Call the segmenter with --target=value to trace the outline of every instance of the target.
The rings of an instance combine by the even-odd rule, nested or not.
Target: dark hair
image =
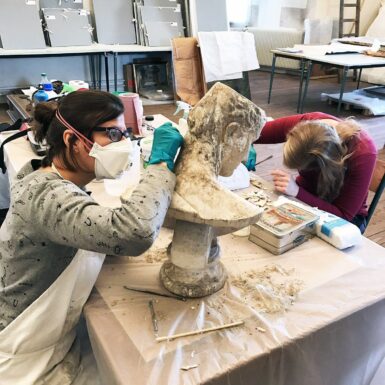
[[[65,120],[78,131],[90,139],[93,129],[101,124],[118,117],[124,112],[124,107],[120,99],[116,96],[104,91],[88,90],[90,91],[76,91],[65,96],[57,102],[43,102],[36,105],[34,112],[34,118],[32,127],[36,140],[41,144],[45,139],[48,149],[46,156],[43,160],[42,166],[49,166],[55,156],[59,156],[68,169],[74,171],[76,163],[74,159],[73,150],[73,144],[79,139],[74,135],[71,136],[69,151],[70,159],[67,158],[66,151],[66,146],[63,140],[63,134],[66,129],[64,125],[60,123],[56,116],[57,108]]]

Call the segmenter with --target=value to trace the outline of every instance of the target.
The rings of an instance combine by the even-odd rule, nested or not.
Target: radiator
[[[385,70],[384,66],[379,68],[375,68],[365,69],[362,72],[361,81],[362,81],[379,85],[385,85]]]

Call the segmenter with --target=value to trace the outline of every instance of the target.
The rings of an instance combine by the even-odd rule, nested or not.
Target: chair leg
[[[380,199],[382,194],[385,187],[385,173],[383,176],[380,184],[376,191],[371,203],[369,207],[367,219],[367,223],[368,225],[373,215],[377,205]]]

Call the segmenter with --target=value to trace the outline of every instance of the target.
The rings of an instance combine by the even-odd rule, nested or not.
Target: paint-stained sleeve
[[[29,198],[33,201],[27,206],[35,208],[36,228],[40,230],[42,238],[48,239],[53,242],[67,246],[89,250],[114,255],[127,255],[134,256],[139,255],[148,249],[156,238],[162,225],[170,203],[175,184],[175,175],[162,165],[152,165],[146,169],[138,186],[128,199],[121,198],[122,203],[121,207],[112,209],[101,206],[85,193],[72,183],[58,179],[48,181],[44,184],[32,185]]]

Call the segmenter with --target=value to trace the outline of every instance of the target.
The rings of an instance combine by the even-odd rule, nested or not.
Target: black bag
[[[7,169],[4,160],[4,145],[9,142],[20,137],[25,136],[26,136],[28,132],[32,129],[28,127],[28,129],[20,131],[12,135],[11,135],[4,140],[3,141],[0,146],[0,167],[3,173],[4,175]],[[29,121],[27,120],[17,119],[13,124],[5,123],[1,123],[0,126],[0,132],[10,131],[15,130],[20,130],[21,127],[23,123]]]

